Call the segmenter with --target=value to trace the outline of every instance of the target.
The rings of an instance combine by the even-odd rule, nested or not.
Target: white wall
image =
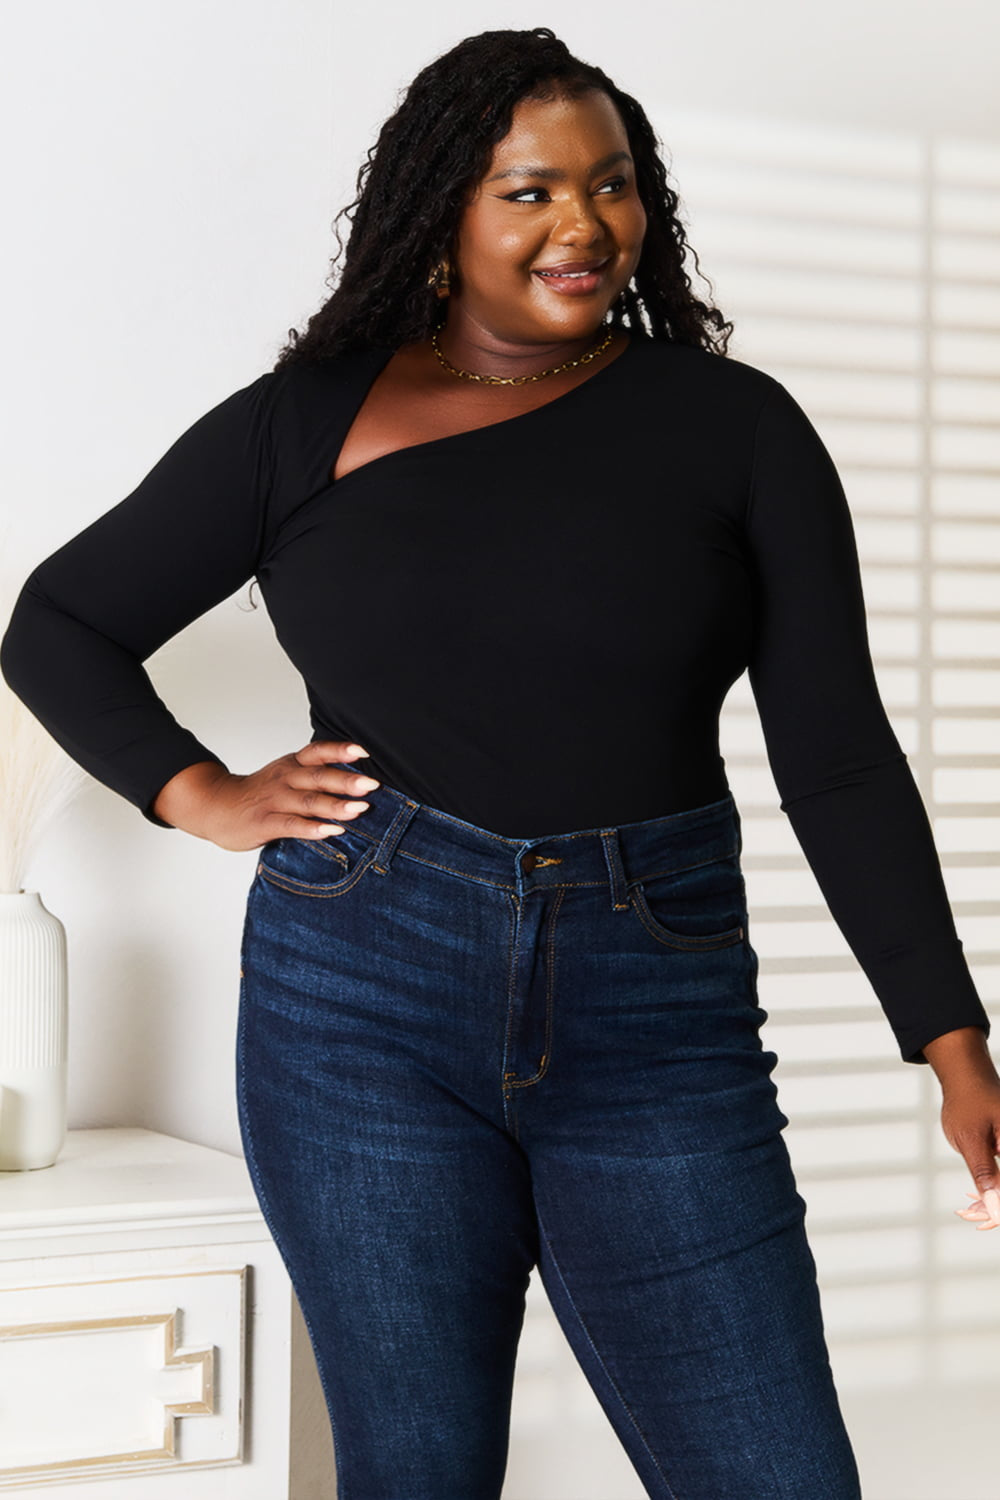
[[[7,15],[0,107],[5,145],[4,440],[0,448],[0,507],[17,540],[2,561],[4,578],[26,575],[33,564],[128,493],[196,416],[271,366],[287,330],[315,308],[328,269],[332,162],[332,16],[326,0],[211,0],[48,2]],[[93,781],[46,843],[28,878],[67,927],[71,991],[70,1125],[134,1123],[236,1151],[239,1145],[231,1080],[242,900],[255,860],[147,823],[123,800]],[[250,769],[309,740],[304,692],[276,645],[264,609],[250,610],[245,589],[167,645],[150,663],[150,672],[174,713],[236,768]]]
[[[811,412],[840,466],[856,517],[881,687],[934,817],[960,932],[993,1015],[1000,999],[997,720],[1000,680],[988,617],[967,615],[1000,560],[1000,351],[1000,116],[994,96],[1000,13],[989,4],[702,2],[683,11],[580,2],[559,19],[524,4],[289,5],[102,2],[81,10],[66,1],[20,12],[0,96],[9,149],[6,414],[0,506],[21,524],[21,572],[124,495],[194,416],[271,364],[284,335],[322,300],[336,208],[351,198],[359,159],[413,72],[463,36],[488,27],[549,25],[643,102],[663,137],[702,266],[737,329],[731,352],[783,378]],[[746,822],[747,869],[762,976],[794,1159],[812,1212],[836,1367],[872,1500],[984,1500],[996,1492],[988,1467],[959,1465],[981,1446],[984,1407],[1000,1395],[996,1241],[949,1217],[966,1187],[962,1166],[937,1132],[934,1078],[900,1064],[873,998],[826,916],[777,807],[743,683],[725,708],[726,761]],[[254,860],[145,824],[125,802],[93,783],[48,840],[30,878],[69,929],[72,992],[71,1124],[136,1123],[238,1151],[232,1076],[239,931]],[[246,590],[193,625],[152,660],[151,672],[177,716],[238,769],[249,769],[309,738],[304,693],[276,646],[263,608],[245,613]],[[515,1401],[508,1500],[622,1500],[642,1494],[534,1288]],[[973,766],[948,765],[948,705],[980,712]],[[962,425],[973,398],[979,425]]]

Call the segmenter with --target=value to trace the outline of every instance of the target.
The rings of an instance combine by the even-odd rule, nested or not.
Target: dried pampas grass
[[[85,773],[58,745],[0,677],[0,891],[13,894],[23,889],[25,874],[40,837],[57,813],[61,813],[85,781]]]
[[[69,757],[0,676],[0,893],[17,893],[22,889],[29,863],[46,828],[65,807],[87,779],[85,771]],[[0,575],[0,635],[5,631],[23,580],[5,569]]]

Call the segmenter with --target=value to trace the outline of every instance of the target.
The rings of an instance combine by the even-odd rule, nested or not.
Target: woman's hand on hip
[[[335,761],[353,761],[368,754],[353,742],[313,741],[299,750],[280,757],[251,774],[231,773],[216,762],[204,761],[183,769],[162,788],[152,808],[156,815],[172,825],[230,851],[252,850],[280,837],[319,838],[343,832],[343,823],[362,814],[369,804],[355,799],[380,785],[373,779],[328,763]]]

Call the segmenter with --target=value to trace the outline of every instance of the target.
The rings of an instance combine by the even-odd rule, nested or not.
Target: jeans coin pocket
[[[291,836],[270,841],[261,848],[257,872],[264,880],[290,893],[319,898],[338,896],[353,888],[373,862],[378,848],[377,842],[363,835],[348,824],[344,833],[319,840]]]
[[[647,932],[665,946],[693,952],[724,948],[741,943],[744,938],[746,918],[746,898],[745,885],[737,850],[694,867],[671,871],[653,871],[632,884],[628,893],[632,910]]]

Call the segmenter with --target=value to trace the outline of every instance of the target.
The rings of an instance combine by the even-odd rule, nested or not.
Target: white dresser
[[[55,1165],[35,1171],[0,1174],[0,1490],[102,1500],[332,1500],[336,1493],[329,1425],[312,1354],[290,1282],[261,1214],[242,1158],[147,1130],[120,1127],[71,1131]]]

